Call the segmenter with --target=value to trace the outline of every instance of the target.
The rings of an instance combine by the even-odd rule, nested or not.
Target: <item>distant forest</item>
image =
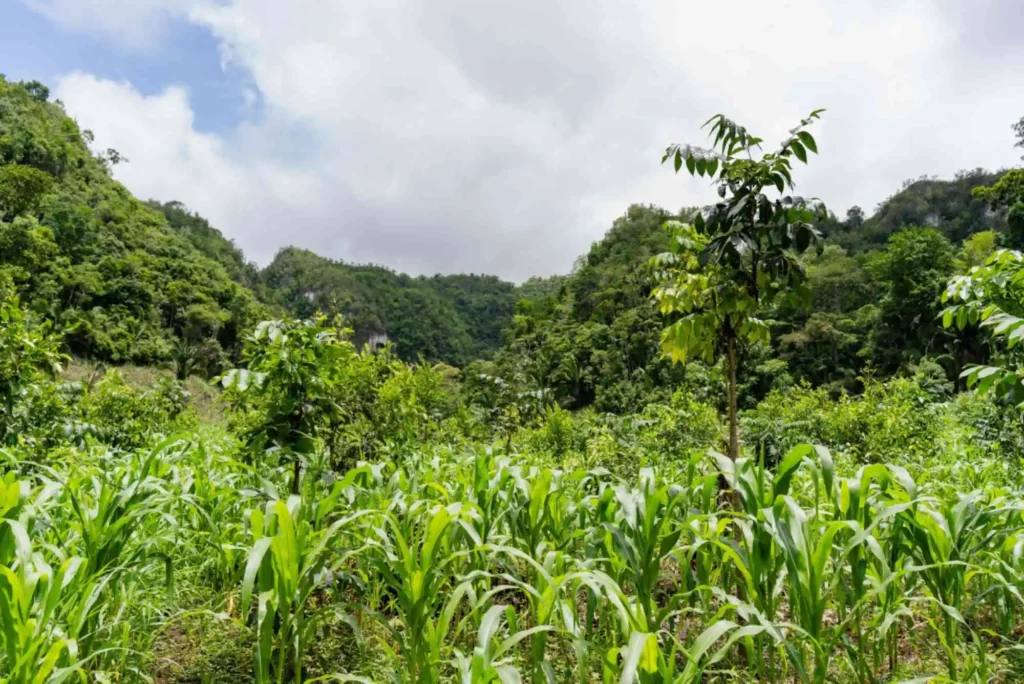
[[[715,377],[716,370],[700,362],[673,365],[660,354],[661,319],[650,300],[654,280],[647,262],[669,245],[663,223],[687,214],[651,206],[631,206],[568,274],[513,284],[488,275],[407,276],[379,266],[349,264],[294,247],[283,248],[265,269],[256,266],[214,226],[179,202],[139,201],[112,177],[112,166],[125,162],[116,151],[90,152],[91,132],[79,128],[41,84],[0,81],[0,281],[16,288],[25,304],[63,330],[69,353],[96,361],[158,365],[188,354],[197,372],[211,377],[236,361],[241,337],[260,320],[277,315],[342,314],[357,344],[385,332],[401,358],[446,364],[522,386],[549,388],[564,406],[630,412],[698,376]],[[988,344],[975,332],[942,327],[939,296],[950,276],[980,262],[998,246],[1021,246],[1021,215],[1011,194],[975,189],[997,187],[1004,173],[974,169],[947,180],[925,178],[909,181],[870,214],[855,206],[842,219],[831,214],[817,225],[823,239],[802,257],[812,295],[809,308],[779,308],[771,314],[772,341],[746,349],[740,373],[744,400],[754,404],[773,388],[804,382],[838,392],[859,392],[864,375],[893,376],[929,363],[937,374],[956,380],[965,364],[986,360]]]

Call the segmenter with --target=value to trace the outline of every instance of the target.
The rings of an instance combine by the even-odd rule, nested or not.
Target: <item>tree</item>
[[[1005,241],[1006,246],[1016,249],[1024,249],[1024,169],[1014,169],[1004,174],[997,182],[990,186],[983,186],[974,188],[972,194],[976,197],[988,202],[991,209],[1007,209],[1007,219],[1008,235]]]
[[[860,207],[855,205],[850,208],[847,212],[844,224],[847,230],[854,230],[858,229],[863,225],[865,218],[864,212]]]
[[[50,91],[48,87],[36,80],[26,81],[19,84],[35,99],[41,102],[46,102],[49,98]]]
[[[938,324],[940,309],[940,295],[947,281],[955,272],[954,250],[950,242],[939,232],[930,228],[907,228],[892,235],[885,251],[878,254],[865,266],[877,285],[880,296],[878,303],[880,314],[878,325],[873,333],[876,366],[884,372],[894,372],[902,365],[914,363],[930,352],[938,351],[946,340]]]
[[[964,242],[957,256],[958,268],[961,272],[969,272],[972,268],[983,265],[991,254],[995,251],[997,242],[997,234],[993,231],[983,231],[974,234]]]
[[[942,295],[942,301],[948,305],[942,313],[942,323],[947,328],[957,327],[958,331],[977,324],[988,329],[997,344],[996,365],[969,365],[962,373],[969,387],[975,387],[981,392],[994,391],[997,396],[1019,404],[1024,403],[1024,367],[1022,367],[1019,343],[1024,336],[1024,255],[1014,250],[999,250],[991,256],[984,265],[971,269],[969,274],[952,277]]]
[[[671,235],[670,250],[651,260],[661,284],[652,292],[662,313],[672,320],[662,332],[662,349],[672,360],[683,362],[692,355],[709,359],[724,350],[728,371],[729,457],[735,461],[739,454],[737,395],[737,342],[767,341],[770,336],[768,324],[758,315],[786,299],[807,302],[806,273],[796,257],[820,237],[812,224],[829,216],[820,202],[784,194],[794,187],[791,173],[793,156],[806,164],[808,151],[817,153],[817,144],[807,129],[823,110],[816,110],[798,124],[776,152],[760,154],[762,140],[720,114],[707,121],[713,141],[710,150],[681,144],[668,147],[662,161],[672,160],[676,173],[684,166],[691,175],[712,178],[722,201],[695,212],[691,225],[670,220],[666,225]]]
[[[293,463],[293,493],[298,494],[303,461],[313,455],[316,442],[330,425],[332,415],[340,409],[334,399],[334,391],[340,374],[355,354],[354,346],[345,339],[350,331],[342,327],[340,318],[329,324],[325,315],[320,315],[312,319],[299,321],[290,319],[261,322],[247,340],[243,355],[248,367],[244,369],[233,369],[222,375],[221,382],[238,408],[255,408],[259,417],[248,430],[247,441],[252,448],[265,451],[276,448],[284,460]]]
[[[23,213],[33,213],[38,211],[42,197],[51,191],[54,185],[54,178],[49,174],[32,167],[18,164],[0,166],[0,221],[5,217],[9,220]]]
[[[50,322],[38,323],[21,307],[18,299],[5,287],[0,287],[0,444],[4,444],[18,433],[9,431],[18,399],[31,384],[47,377],[54,377],[60,370],[65,358],[59,350],[61,342],[59,335],[54,333]]]

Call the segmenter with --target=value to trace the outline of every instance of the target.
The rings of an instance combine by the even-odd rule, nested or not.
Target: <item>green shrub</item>
[[[103,443],[122,448],[132,448],[144,445],[153,435],[194,427],[196,423],[194,413],[187,412],[189,395],[176,380],[161,377],[151,389],[140,391],[127,384],[122,374],[113,368],[82,397],[80,420],[86,425],[85,430]]]
[[[722,442],[723,428],[721,420],[716,410],[707,404],[697,400],[687,392],[677,391],[666,404],[649,404],[638,417],[637,443],[641,453],[659,461],[666,459],[683,462],[695,451],[705,451],[710,448],[720,449]]]
[[[828,424],[836,405],[825,388],[811,388],[807,383],[785,390],[774,390],[754,409],[744,412],[742,417],[743,437],[747,450],[759,457],[763,456],[766,464],[771,465],[777,463],[781,457],[797,444],[806,443],[828,443]]]
[[[939,447],[937,436],[941,431],[941,412],[935,399],[943,396],[930,381],[930,373],[927,377],[897,378],[886,382],[864,379],[865,393],[857,396],[842,394],[837,401],[831,400],[827,388],[812,388],[805,385],[786,391],[774,391],[754,409],[743,413],[743,432],[747,447],[758,455],[763,454],[767,464],[773,464],[798,443],[821,443],[862,463],[893,461],[935,453]]]

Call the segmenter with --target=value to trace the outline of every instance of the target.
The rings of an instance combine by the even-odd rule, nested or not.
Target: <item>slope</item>
[[[234,349],[239,333],[260,315],[260,306],[249,289],[233,281],[223,264],[204,255],[190,240],[169,227],[162,213],[139,201],[111,177],[111,165],[125,161],[112,149],[100,157],[89,152],[90,133],[79,128],[58,103],[47,102],[48,91],[37,83],[19,84],[0,79],[0,281],[14,286],[31,309],[56,320],[69,333],[66,339],[72,353],[101,360],[155,364],[169,360],[183,345],[212,368]]]
[[[494,276],[462,275],[414,277],[379,266],[350,264],[321,257],[307,250],[290,247],[281,250],[261,275],[263,287],[270,301],[298,316],[307,316],[318,310],[342,314],[354,332],[354,342],[364,344],[372,334],[386,333],[400,355],[410,359],[422,358],[461,366],[475,359],[489,356],[500,346],[502,330],[509,324],[517,295],[515,286]]]

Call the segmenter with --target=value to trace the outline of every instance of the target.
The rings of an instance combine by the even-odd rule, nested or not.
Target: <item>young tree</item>
[[[951,339],[939,326],[938,319],[941,309],[939,299],[944,286],[956,270],[954,247],[944,235],[932,228],[907,227],[891,236],[884,251],[877,254],[866,263],[866,269],[877,287],[878,324],[873,332],[874,366],[886,373],[895,373],[902,365],[919,362],[926,355],[941,350]]]
[[[677,144],[668,147],[662,161],[672,160],[676,173],[685,166],[690,175],[712,178],[721,201],[696,212],[690,225],[672,221],[666,224],[671,234],[671,250],[652,259],[660,284],[652,293],[662,313],[672,320],[662,332],[662,349],[673,361],[684,361],[692,355],[710,360],[724,350],[728,372],[729,457],[735,460],[739,454],[737,395],[737,344],[741,341],[755,342],[769,339],[769,324],[758,315],[787,298],[806,303],[805,271],[796,257],[820,237],[812,224],[828,216],[821,202],[785,194],[792,186],[792,158],[806,163],[808,151],[817,153],[816,142],[807,129],[823,110],[815,110],[797,126],[775,152],[761,153],[762,140],[720,114],[707,121],[713,143],[709,149]]]
[[[947,328],[955,327],[959,330],[976,325],[987,328],[993,341],[994,365],[969,365],[961,373],[968,387],[975,387],[981,392],[994,391],[998,398],[1024,405],[1024,368],[1019,345],[1024,336],[1024,255],[1014,250],[999,250],[992,255],[984,265],[975,267],[967,274],[951,278],[941,300],[949,306],[942,312],[942,324]]]
[[[29,386],[47,377],[53,377],[59,372],[66,357],[60,351],[61,337],[53,331],[51,322],[37,322],[21,306],[18,299],[7,287],[0,283],[0,444],[6,444],[18,435],[10,430],[18,400]]]
[[[298,493],[303,462],[314,453],[316,440],[323,437],[333,415],[340,410],[334,396],[339,375],[355,355],[354,346],[346,339],[350,331],[343,327],[340,318],[330,324],[324,315],[307,320],[279,320],[261,322],[247,339],[243,355],[248,369],[231,369],[221,377],[221,382],[237,407],[255,409],[258,417],[248,429],[247,442],[256,450],[278,450],[283,460],[293,463],[293,493]]]

